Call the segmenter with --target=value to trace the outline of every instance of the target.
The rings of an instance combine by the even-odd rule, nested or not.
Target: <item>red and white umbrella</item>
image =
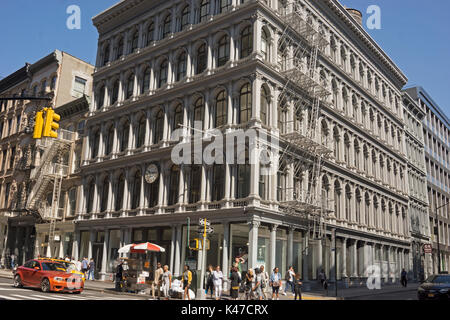
[[[119,249],[119,253],[129,253],[127,252],[136,253],[157,252],[165,252],[164,248],[158,245],[151,243],[147,242],[145,243],[137,244],[133,244],[127,245]]]

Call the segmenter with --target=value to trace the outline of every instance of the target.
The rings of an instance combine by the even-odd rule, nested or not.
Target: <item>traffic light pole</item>
[[[197,292],[198,300],[205,300],[206,296],[204,286],[205,271],[206,257],[207,252],[206,247],[206,239],[207,219],[204,219],[204,226],[202,250],[201,269],[200,288],[197,289]]]

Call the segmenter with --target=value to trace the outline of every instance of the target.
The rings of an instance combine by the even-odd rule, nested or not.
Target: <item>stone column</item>
[[[174,276],[177,277],[181,275],[181,253],[182,247],[181,249],[182,241],[182,225],[178,225],[176,228],[176,237],[175,246],[174,265]]]
[[[94,239],[95,241],[95,233],[97,233],[93,230],[90,230],[90,236],[88,246],[88,252],[87,257],[88,259],[92,258],[92,254],[93,250],[92,250]]]
[[[293,247],[294,229],[293,227],[289,227],[288,229],[287,254],[287,261],[288,266],[293,266]]]
[[[101,270],[100,274],[101,278],[101,280],[105,281],[106,280],[107,264],[108,253],[109,235],[109,230],[107,229],[103,232],[105,233],[103,246],[103,250]]]
[[[249,237],[248,268],[255,268],[257,265],[257,260],[258,238],[258,230],[260,225],[260,221],[252,220],[248,223],[250,227]]]
[[[79,259],[79,247],[81,236],[80,231],[76,231],[75,233],[75,237],[72,248],[72,258],[73,256],[76,261],[80,260]]]
[[[304,281],[308,281],[309,279],[309,260],[308,260],[310,248],[309,250],[309,235],[308,231],[304,231],[303,234],[303,244],[302,261],[303,265],[302,269],[303,273],[302,272],[302,277]]]
[[[270,233],[270,251],[268,272],[270,275],[272,271],[276,266],[276,234],[278,226],[278,225],[275,224],[271,226]]]
[[[224,233],[222,245],[222,269],[224,277],[224,280],[227,279],[230,271],[230,264],[228,260],[229,254],[230,233],[230,223],[228,222],[224,222],[223,225],[224,229]],[[224,281],[224,285],[228,284]],[[225,286],[223,289],[226,290]]]
[[[343,238],[341,241],[342,245],[342,250],[341,248],[342,255],[341,253],[342,259],[342,270],[341,275],[343,279],[348,277],[347,274],[347,247],[346,249],[347,242],[347,238]]]
[[[171,228],[172,235],[171,237],[171,241],[170,258],[170,262],[169,267],[172,273],[173,271],[174,273],[174,263],[175,249],[175,245],[177,233],[177,229],[175,225],[172,225]]]
[[[354,241],[351,247],[352,251],[352,276],[353,278],[357,278],[358,276],[358,247],[357,249],[358,244],[358,240],[354,240]]]

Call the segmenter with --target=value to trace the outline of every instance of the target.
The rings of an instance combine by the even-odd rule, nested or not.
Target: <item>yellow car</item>
[[[75,264],[71,262],[65,260],[53,258],[41,258],[36,260],[44,260],[48,261],[57,262],[63,264],[66,268],[67,269],[63,271],[67,271],[73,274],[81,275],[82,276],[83,284],[85,281],[85,274],[82,272],[77,270]]]

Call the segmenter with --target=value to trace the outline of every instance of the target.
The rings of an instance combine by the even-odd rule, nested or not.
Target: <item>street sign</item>
[[[208,234],[212,234],[214,231],[213,227],[207,227],[206,229],[206,233]],[[199,234],[203,234],[205,232],[204,227],[199,227],[198,232]]]
[[[429,253],[428,254],[432,253],[432,245],[430,244],[424,244],[423,249],[423,250],[425,254]]]
[[[199,219],[199,225],[201,226],[205,226],[205,219]],[[208,228],[211,224],[209,220],[206,220],[206,225]]]

